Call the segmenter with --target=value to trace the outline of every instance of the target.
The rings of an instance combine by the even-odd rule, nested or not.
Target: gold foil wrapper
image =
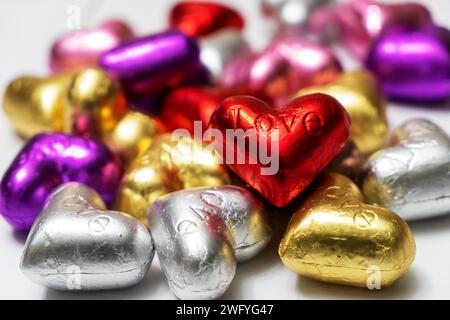
[[[388,126],[385,109],[385,103],[384,98],[376,80],[371,74],[365,71],[354,71],[345,73],[333,83],[325,86],[317,87],[310,87],[299,91],[295,96],[296,97],[318,92],[330,95],[337,99],[345,108],[349,114],[351,119],[351,126],[350,137],[356,144],[362,153],[367,155],[379,149],[384,145],[388,132]]]
[[[157,137],[149,149],[135,159],[126,173],[120,186],[117,203],[117,209],[132,215],[147,225],[146,215],[151,204],[161,196],[173,191],[197,187],[210,187],[229,184],[230,180],[225,168],[210,149],[201,148],[193,139],[186,137],[175,139],[169,134],[164,134]]]
[[[125,167],[129,167],[132,161],[150,147],[156,136],[164,132],[163,125],[156,119],[138,112],[133,111],[129,111],[119,122],[105,140],[110,149],[120,156]]]
[[[324,174],[312,187],[309,194],[302,200],[291,219],[279,248],[279,254],[283,263],[290,269],[303,276],[326,282],[363,287],[378,285],[382,288],[391,284],[404,275],[414,260],[415,254],[415,241],[409,227],[399,216],[384,208],[364,203],[362,194],[358,188],[351,180],[344,176],[336,174]]]
[[[26,76],[18,78],[12,81],[6,89],[3,102],[5,114],[14,127],[18,134],[24,138],[29,138],[39,133],[51,131],[63,131],[63,110],[67,91],[74,74],[68,73],[60,75],[48,78],[49,79]]]

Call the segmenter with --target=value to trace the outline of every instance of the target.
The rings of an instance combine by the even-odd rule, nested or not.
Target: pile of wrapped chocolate
[[[272,248],[266,245],[275,240],[281,262],[298,275],[330,283],[370,288],[385,288],[403,276],[415,260],[416,244],[407,222],[450,213],[450,136],[427,119],[411,119],[397,128],[388,128],[386,100],[421,105],[438,104],[450,98],[450,31],[435,24],[429,10],[415,3],[388,4],[370,0],[260,0],[260,13],[277,28],[270,45],[256,52],[243,35],[245,24],[242,14],[224,2],[182,1],[171,8],[166,30],[150,35],[137,35],[125,21],[109,20],[98,26],[66,34],[55,40],[49,54],[49,74],[46,78],[27,75],[12,80],[4,92],[3,109],[12,127],[26,142],[0,180],[0,215],[16,230],[29,232],[19,267],[30,280],[56,290],[106,290],[131,286],[143,280],[156,254],[170,291],[179,299],[215,299],[225,294],[238,270],[236,265]],[[345,71],[335,52],[336,45],[360,63],[360,70]],[[290,219],[281,240],[273,236],[274,228],[286,214]]]

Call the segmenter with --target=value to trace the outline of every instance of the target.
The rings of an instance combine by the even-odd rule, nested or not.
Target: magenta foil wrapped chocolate
[[[322,34],[322,36],[328,32],[336,34],[348,50],[356,57],[360,59],[364,59],[373,44],[381,35],[390,30],[395,29],[401,29],[411,31],[418,30],[432,23],[432,18],[430,13],[427,8],[420,4],[412,2],[408,2],[393,4],[370,0],[349,0],[344,3],[329,7],[324,7],[316,10],[310,20],[310,28],[317,34]]]
[[[262,52],[255,56],[248,56],[238,64],[228,68],[224,77],[227,86],[244,86],[255,92],[262,92],[272,99],[275,103],[275,107],[280,107],[287,103],[297,91],[308,86],[323,85],[327,84],[335,80],[342,71],[341,64],[331,51],[325,47],[319,46],[304,39],[291,36],[287,36],[278,39]]]
[[[138,39],[125,45],[111,50],[102,55],[100,62],[101,66],[111,75],[121,82],[132,104],[136,104],[146,111],[154,112],[157,105],[155,101],[159,96],[175,86],[187,83],[194,83],[206,81],[207,71],[201,66],[198,45],[194,39],[178,31],[168,31]],[[149,104],[147,110],[145,104],[147,100]]]
[[[17,230],[29,230],[38,214],[42,209],[48,197],[55,188],[66,182],[77,182],[85,184],[96,190],[109,206],[113,203],[120,180],[122,171],[117,157],[104,145],[96,141],[59,133],[38,134],[28,142],[19,153],[5,173],[0,184],[0,214]]]
[[[366,63],[367,68],[373,72],[377,77],[384,93],[390,99],[414,103],[435,102],[440,102],[450,98],[450,30],[435,26],[431,26],[419,31],[412,32],[402,31],[396,31],[384,35],[376,42],[369,54]]]

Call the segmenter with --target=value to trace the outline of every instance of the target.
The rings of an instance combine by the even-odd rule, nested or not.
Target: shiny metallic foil
[[[0,213],[14,229],[28,231],[31,227],[36,217],[42,209],[48,197],[54,189],[67,182],[79,182],[95,189],[101,196],[108,206],[114,202],[122,175],[122,169],[117,157],[103,144],[97,141],[60,133],[47,133],[36,135],[26,143],[3,175],[0,184]]]
[[[63,110],[67,91],[73,77],[73,73],[68,73],[57,76],[46,78],[40,78],[28,76],[21,77],[16,79],[9,84],[5,92],[3,102],[4,110],[7,117],[14,127],[19,135],[25,138],[29,138],[39,133],[53,131],[63,131]]]
[[[64,35],[57,39],[52,46],[50,53],[50,67],[53,73],[59,73],[69,71],[79,70],[83,68],[97,67],[99,58],[102,53],[120,45],[133,39],[134,35],[132,30],[124,21],[116,20],[110,20],[94,28],[81,30]]]
[[[164,131],[163,125],[155,118],[143,114],[139,112],[132,111],[128,111],[125,116],[121,119],[111,132],[106,139],[106,143],[112,151],[121,156],[124,166],[128,167],[131,162],[139,155],[143,153],[152,143],[156,136]]]
[[[307,21],[310,16],[318,7],[332,3],[334,0],[260,0],[262,11],[265,15],[275,19],[280,28],[287,29],[285,28],[302,27]]]
[[[165,134],[156,138],[153,144],[131,164],[122,181],[119,191],[117,205],[118,210],[131,214],[142,222],[146,224],[146,217],[148,209],[153,202],[163,195],[177,190],[205,186],[217,186],[229,183],[229,177],[226,171],[214,154],[207,149],[201,148],[190,138],[173,139],[170,134]]]
[[[124,115],[127,109],[127,105],[118,83],[110,78],[103,70],[90,68],[76,73],[68,90],[66,102],[64,108],[64,131],[68,133],[73,133],[88,138],[101,137],[110,132]]]
[[[173,192],[157,200],[150,209],[148,216],[149,226],[155,241],[155,245],[161,265],[171,289],[178,298],[185,299],[212,299],[220,297],[227,289],[234,277],[236,261],[242,261],[252,258],[266,246],[272,235],[272,227],[265,204],[248,190],[244,188],[235,186],[220,186],[215,188],[198,188]]]
[[[355,184],[349,178],[336,174],[326,174],[321,177],[312,188],[307,197],[300,203],[292,217],[279,248],[279,254],[283,263],[289,268],[303,276],[326,282],[362,287],[373,285],[378,285],[382,288],[391,284],[404,275],[414,260],[415,254],[415,240],[407,224],[396,214],[384,208],[364,203],[363,195]]]
[[[229,65],[240,63],[242,56],[253,54],[248,44],[245,40],[242,33],[239,30],[228,28],[216,32],[206,37],[202,38],[199,44],[200,46],[200,61],[206,66],[215,82],[220,82],[221,78],[227,73],[227,69],[234,67]]]
[[[295,96],[299,96],[318,92],[328,94],[337,99],[345,108],[350,115],[351,123],[350,136],[363,154],[370,154],[379,149],[384,145],[388,132],[388,126],[385,108],[385,103],[383,95],[376,80],[370,73],[363,71],[354,71],[345,73],[334,82],[328,85],[320,87],[311,87],[299,91]]]
[[[359,184],[367,169],[367,161],[366,157],[362,155],[355,143],[350,139],[349,139],[341,152],[326,169],[326,172],[333,173],[337,173],[341,174],[350,178],[355,182]]]
[[[431,217],[450,213],[450,137],[440,128],[428,120],[418,119],[408,121],[395,130],[391,138],[390,146],[372,155],[369,161],[369,171],[363,183],[363,192],[367,200],[389,208],[405,219],[412,220]]]
[[[123,116],[127,109],[126,101],[120,89],[119,84],[108,77],[105,72],[100,69],[91,68],[80,71],[44,78],[31,77],[27,76],[16,79],[7,88],[4,97],[4,109],[7,116],[19,134],[25,138],[29,138],[39,133],[46,132],[64,132],[79,135],[86,138],[102,138],[109,133]]]
[[[34,282],[57,290],[99,290],[120,288],[130,286],[139,282],[145,275],[150,265],[154,255],[154,251],[152,239],[146,227],[133,218],[122,213],[105,210],[105,205],[98,194],[92,189],[81,184],[75,183],[68,183],[57,189],[48,199],[46,206],[36,221],[27,239],[20,266],[23,273]]]

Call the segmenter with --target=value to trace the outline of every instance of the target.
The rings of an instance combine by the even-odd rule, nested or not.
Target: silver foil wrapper
[[[247,189],[235,186],[222,186],[214,188],[198,188],[173,192],[157,200],[149,210],[148,218],[149,226],[155,242],[155,247],[164,273],[171,289],[176,296],[181,299],[214,299],[219,297],[226,291],[234,277],[236,266],[236,261],[246,260],[254,256],[264,248],[271,238],[273,229],[264,203],[260,200]]]
[[[407,220],[412,220],[432,217],[444,214],[450,213],[450,137],[440,128],[428,120],[419,119],[408,121],[395,130],[391,138],[390,146],[373,154],[369,160],[369,170],[363,182],[363,192],[368,202],[372,202],[388,208]]]
[[[78,183],[68,183],[57,189],[48,199],[45,207],[35,222],[29,234],[21,260],[20,267],[23,273],[34,282],[57,290],[96,290],[113,289],[131,286],[142,280],[150,265],[154,255],[153,243],[149,232],[143,224],[128,215],[117,212],[105,210],[105,205],[100,197],[93,189]]]

